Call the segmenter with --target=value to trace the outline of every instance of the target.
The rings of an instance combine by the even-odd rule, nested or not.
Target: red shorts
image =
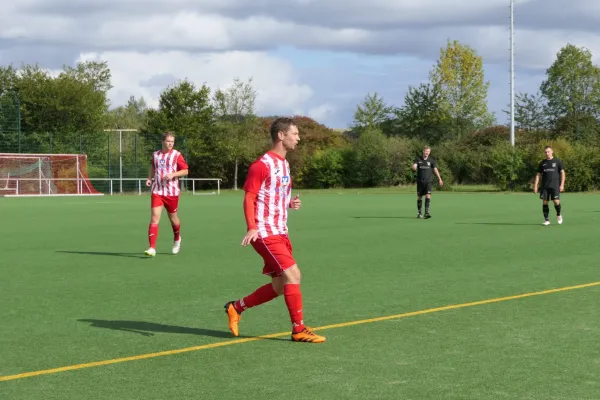
[[[283,272],[296,264],[292,254],[292,245],[289,239],[288,235],[274,235],[263,239],[259,238],[255,241],[251,243],[257,253],[262,256],[264,261],[263,274],[273,277],[280,276]]]
[[[164,206],[168,213],[172,214],[177,212],[179,199],[179,196],[168,196],[158,195],[153,193],[151,197],[151,208],[160,207]]]

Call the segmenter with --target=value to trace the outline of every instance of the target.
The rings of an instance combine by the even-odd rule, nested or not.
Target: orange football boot
[[[322,343],[326,341],[326,337],[315,334],[309,327],[305,327],[303,331],[296,333],[292,333],[291,338],[292,341],[299,342]]]
[[[242,315],[238,313],[234,306],[234,301],[228,303],[224,305],[225,312],[228,316],[229,324],[229,328],[233,335],[237,337],[239,334],[238,325]]]

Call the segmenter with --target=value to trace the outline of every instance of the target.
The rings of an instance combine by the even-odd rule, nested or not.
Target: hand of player
[[[535,195],[536,194],[538,193],[538,189],[537,186],[535,186],[533,192],[534,190]]]
[[[165,181],[169,181],[173,179],[175,174],[176,173],[169,173],[165,175],[164,174],[163,180]]]
[[[559,188],[560,193],[561,192],[564,192],[564,185],[561,185]]]
[[[147,179],[146,182],[146,186],[149,187],[152,185],[152,181],[151,179]]]
[[[439,185],[442,186],[444,185],[443,181],[440,177],[439,181]]]
[[[255,229],[250,229],[246,234],[243,239],[241,243],[241,245],[245,247],[246,246],[252,242],[256,241],[258,237],[258,231]]]
[[[290,204],[290,208],[297,210],[301,207],[301,200],[299,199],[299,195],[297,195],[291,200]]]

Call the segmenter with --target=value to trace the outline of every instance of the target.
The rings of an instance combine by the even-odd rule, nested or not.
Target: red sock
[[[260,287],[251,294],[247,296],[242,299],[235,302],[234,306],[237,312],[241,313],[245,310],[262,304],[272,300],[278,296],[273,287],[271,283],[269,283]]]
[[[300,288],[300,284],[288,284],[284,286],[284,294],[285,302],[287,306],[291,320],[293,328],[293,332],[296,333],[301,332],[305,328],[303,320],[302,297]]]
[[[156,246],[156,242],[158,234],[158,224],[150,224],[149,227],[148,232],[149,244],[151,248],[155,248]]]
[[[172,225],[173,232],[174,236],[174,241],[178,241],[180,238],[180,224],[178,225]]]

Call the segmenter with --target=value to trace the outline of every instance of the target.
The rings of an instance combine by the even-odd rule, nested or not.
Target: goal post
[[[87,171],[87,154],[36,154],[0,153],[0,196],[18,197],[25,196],[75,196],[104,195],[95,189],[89,179]]]
[[[193,195],[221,195],[221,187],[222,179],[218,178],[190,178],[186,177],[181,179],[180,180],[180,187],[183,192],[187,192]]]

